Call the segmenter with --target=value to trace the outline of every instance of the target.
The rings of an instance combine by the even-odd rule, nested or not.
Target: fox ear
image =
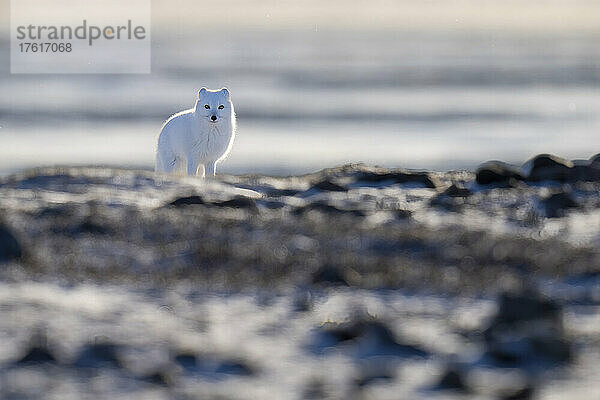
[[[230,93],[228,89],[225,87],[224,86],[221,90],[221,92],[223,92],[226,96],[228,98],[230,97]]]
[[[202,87],[199,91],[198,93],[198,97],[199,97],[207,91],[207,88],[206,87]]]

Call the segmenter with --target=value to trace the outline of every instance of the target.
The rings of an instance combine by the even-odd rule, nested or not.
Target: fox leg
[[[166,154],[164,150],[162,151],[158,150],[157,153],[155,167],[155,172],[159,172],[170,173],[175,172],[177,165],[177,159],[174,155],[170,154]]]
[[[175,164],[173,168],[173,173],[185,175],[186,171],[186,167],[187,163],[186,160],[179,157],[176,157],[175,162]]]
[[[196,176],[204,178],[205,176],[205,166],[203,164],[199,164],[198,167]]]
[[[188,157],[187,168],[187,174],[190,176],[196,176],[204,178],[205,174],[205,168],[203,164],[201,164],[192,157]]]
[[[212,162],[207,163],[207,175],[210,177],[214,177],[216,174],[216,161],[212,161]]]
[[[187,164],[187,174],[190,176],[196,176],[198,171],[198,162],[192,157],[188,157]]]

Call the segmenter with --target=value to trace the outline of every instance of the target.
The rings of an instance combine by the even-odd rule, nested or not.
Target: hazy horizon
[[[152,168],[155,139],[163,121],[175,112],[192,107],[198,88],[229,86],[239,117],[238,137],[229,158],[222,164],[222,172],[304,173],[335,164],[354,162],[426,169],[473,168],[490,157],[519,163],[539,152],[555,152],[564,157],[586,158],[600,149],[600,93],[600,56],[598,51],[600,3],[589,1],[514,1],[346,2],[225,2],[208,6],[188,1],[152,1],[152,73],[148,75],[9,75],[7,62],[2,63],[0,78],[0,104],[0,133],[10,139],[0,152],[0,171],[5,173],[36,165],[103,164]],[[8,20],[8,1],[2,0],[0,10]]]

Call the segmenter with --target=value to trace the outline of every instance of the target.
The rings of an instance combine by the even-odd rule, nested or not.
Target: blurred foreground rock
[[[22,254],[21,246],[11,230],[0,222],[0,262],[4,262],[12,260],[16,260],[20,258]]]
[[[571,345],[565,336],[564,332],[561,307],[550,299],[544,299],[534,293],[527,292],[517,295],[503,294],[499,301],[499,310],[484,333],[488,352],[495,362],[503,365],[542,370],[553,364],[559,364],[571,361],[572,355]]]

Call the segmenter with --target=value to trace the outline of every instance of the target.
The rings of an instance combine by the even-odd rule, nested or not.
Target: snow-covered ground
[[[148,171],[74,167],[36,169],[0,180],[0,397],[16,399],[142,398],[153,399],[249,399],[358,398],[587,399],[597,386],[600,324],[598,186],[595,163],[587,162],[589,183],[573,177],[560,182],[533,182],[532,168],[522,178],[483,184],[483,173],[460,172],[432,173],[349,165],[302,176],[224,175],[212,181],[155,175]],[[537,172],[575,171],[568,160],[539,158]]]

